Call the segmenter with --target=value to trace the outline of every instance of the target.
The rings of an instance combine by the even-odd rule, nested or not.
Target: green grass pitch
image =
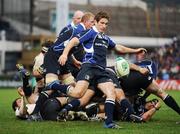
[[[123,127],[123,129],[116,130],[108,129],[103,128],[103,122],[89,122],[85,121],[53,122],[48,121],[44,122],[29,122],[18,120],[16,119],[13,111],[11,107],[12,100],[13,100],[18,97],[17,91],[12,89],[0,89],[0,134],[180,134],[180,124],[176,124],[177,120],[178,121],[180,122],[180,115],[179,115],[169,108],[162,103],[162,107],[149,122],[145,123],[138,124],[132,123],[122,122],[118,122],[119,125]],[[168,93],[174,97],[180,106],[180,91],[169,91]],[[155,98],[154,96],[151,97]]]

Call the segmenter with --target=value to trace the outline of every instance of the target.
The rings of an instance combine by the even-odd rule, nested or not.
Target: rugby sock
[[[29,79],[25,77],[24,79],[23,77],[23,88],[26,88],[29,84]]]
[[[123,112],[123,114],[125,118],[129,118],[130,115],[134,113],[133,107],[132,106],[128,100],[126,99],[122,99],[124,100],[121,100],[119,104],[120,104],[120,108]]]
[[[27,97],[31,96],[32,92],[32,88],[29,84],[25,89],[23,86],[23,90],[26,97]]]
[[[65,108],[68,112],[69,111],[75,108],[78,108],[80,105],[80,100],[76,99],[72,100],[67,106],[66,104]]]
[[[169,95],[163,100],[165,104],[171,108],[179,114],[180,114],[180,108],[176,102],[173,98],[174,97],[172,97]]]
[[[113,122],[113,115],[115,103],[114,100],[106,100],[105,103],[105,115],[106,119],[105,120],[105,124],[107,125]]]
[[[36,100],[36,105],[32,114],[35,114],[39,112],[42,107],[44,102],[49,98],[49,95],[45,92],[41,92],[37,101]]]
[[[48,88],[54,90],[58,90],[63,93],[66,94],[70,86],[69,85],[65,85],[61,84],[57,81],[55,81],[51,83],[48,85]]]
[[[29,79],[25,77],[24,79],[23,77],[23,90],[26,97],[27,95],[27,97],[31,95],[32,93],[32,88],[29,84]]]

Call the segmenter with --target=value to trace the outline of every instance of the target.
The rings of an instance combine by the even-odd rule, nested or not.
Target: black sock
[[[119,104],[120,104],[120,109],[122,113],[123,111],[123,114],[124,118],[129,119],[130,115],[135,112],[134,111],[134,110],[132,106],[128,100],[126,99],[122,99],[124,100],[121,100]]]
[[[58,81],[55,81],[51,83],[48,85],[48,88],[54,90],[58,91],[58,90],[63,93],[66,94],[69,88],[69,85],[60,84]]]
[[[180,114],[180,108],[174,99],[174,98],[169,95],[163,100],[165,104],[171,108],[179,114]]]
[[[32,88],[29,84],[29,79],[25,77],[24,79],[23,77],[23,89],[25,96],[30,96],[32,93]]]
[[[73,100],[67,105],[65,107],[66,110],[69,111],[73,109],[78,108],[80,105],[80,100],[76,99]]]
[[[105,103],[105,117],[106,115],[105,124],[107,125],[113,122],[113,115],[115,103],[113,100],[106,100]]]
[[[41,109],[44,103],[49,97],[47,93],[45,92],[41,92],[37,101],[36,100],[36,105],[32,114],[34,114],[38,113]]]

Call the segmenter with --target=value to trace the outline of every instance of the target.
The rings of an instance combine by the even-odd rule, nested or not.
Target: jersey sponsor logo
[[[96,43],[95,42],[95,46],[98,46],[108,48],[108,46],[106,44]]]
[[[108,38],[104,35],[100,34],[96,37],[99,39],[103,39],[108,40]]]

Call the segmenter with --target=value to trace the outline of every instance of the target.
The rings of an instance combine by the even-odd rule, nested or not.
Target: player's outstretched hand
[[[61,65],[63,66],[63,64],[64,66],[67,60],[67,56],[62,54],[59,58],[58,61],[60,64]]]

